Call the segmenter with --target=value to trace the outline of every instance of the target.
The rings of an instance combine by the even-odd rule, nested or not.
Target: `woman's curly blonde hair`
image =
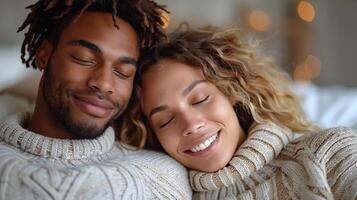
[[[246,132],[253,122],[261,123],[269,121],[285,125],[293,131],[302,133],[316,128],[307,120],[298,100],[290,90],[290,81],[289,76],[281,71],[274,63],[272,59],[260,53],[259,47],[251,42],[244,40],[245,36],[236,30],[222,31],[216,29],[207,27],[202,29],[194,30],[176,31],[169,35],[168,39],[162,42],[151,52],[144,57],[141,61],[140,69],[138,73],[138,88],[141,85],[140,76],[161,59],[172,59],[189,65],[193,67],[199,67],[208,81],[212,83],[233,102],[235,102],[234,107],[241,125]],[[148,144],[153,144],[158,145],[155,137],[146,118],[143,114],[140,107],[140,100],[135,91],[131,101],[125,114],[120,118],[118,126],[119,138],[122,141],[141,148]]]

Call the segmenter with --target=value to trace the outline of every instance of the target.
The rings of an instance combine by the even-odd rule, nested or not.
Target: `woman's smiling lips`
[[[102,118],[106,117],[110,115],[114,109],[114,105],[109,101],[104,99],[100,99],[96,96],[88,95],[73,95],[75,104],[84,112],[94,117]]]
[[[190,155],[195,156],[205,156],[211,153],[215,148],[216,147],[219,140],[219,136],[221,131],[221,129],[214,134],[208,137],[207,137],[199,142],[197,142],[193,145],[191,146],[194,146],[185,151],[184,152]]]

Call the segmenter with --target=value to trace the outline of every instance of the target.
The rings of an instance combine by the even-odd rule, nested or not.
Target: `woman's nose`
[[[196,134],[198,132],[204,127],[205,123],[205,121],[202,115],[196,112],[192,112],[192,111],[188,113],[182,115],[181,119],[182,129],[183,136],[188,136],[192,134]]]

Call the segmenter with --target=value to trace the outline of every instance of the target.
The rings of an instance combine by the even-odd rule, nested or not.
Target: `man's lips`
[[[96,96],[90,95],[74,95],[74,97],[80,100],[93,105],[96,106],[101,107],[105,109],[113,109],[114,107],[113,103],[105,99],[100,99]]]
[[[74,99],[74,101],[79,108],[86,113],[95,117],[103,118],[111,114],[115,107],[111,102],[105,99],[100,99],[96,96],[86,95],[73,95]]]

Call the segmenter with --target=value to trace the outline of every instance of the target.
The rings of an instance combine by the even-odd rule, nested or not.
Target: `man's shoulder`
[[[166,177],[171,178],[179,176],[187,177],[187,170],[184,166],[180,164],[175,160],[167,155],[163,153],[149,150],[142,149],[138,149],[131,146],[120,144],[122,143],[116,143],[116,146],[121,150],[126,152],[120,155],[123,156],[122,160],[122,164],[133,167],[137,169],[143,173],[148,173],[159,174]]]
[[[6,143],[2,141],[0,141],[0,157],[7,156],[13,156],[20,155],[21,153],[21,151],[20,151],[12,145]]]
[[[130,173],[136,174],[136,173],[140,174],[140,179],[145,181],[148,185],[149,189],[158,196],[163,199],[176,199],[179,197],[178,199],[190,199],[192,194],[191,193],[192,191],[188,182],[188,176],[186,168],[180,164],[175,160],[164,153],[148,150],[143,149],[139,149],[117,142],[115,146],[122,152],[122,157],[123,162],[119,163],[125,167],[130,167]]]
[[[22,166],[27,166],[28,164],[32,159],[32,158],[27,156],[21,151],[13,146],[6,143],[2,141],[0,141],[0,172],[7,167],[16,165],[16,167],[14,167],[11,168],[15,171]]]
[[[182,168],[184,167],[181,165],[176,161],[172,158],[165,154],[164,153],[150,150],[143,149],[139,149],[135,147],[121,143],[117,142],[115,146],[122,152],[122,154],[125,158],[127,160],[130,162],[144,164],[148,164],[152,165],[153,164],[156,166],[161,167],[162,165],[166,165],[166,167],[170,167],[170,166]]]

